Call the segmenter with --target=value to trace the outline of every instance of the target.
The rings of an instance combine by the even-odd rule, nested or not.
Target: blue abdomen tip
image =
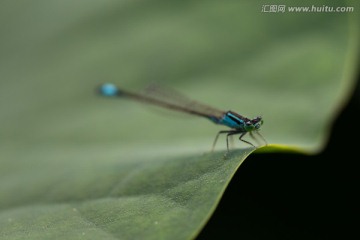
[[[110,83],[106,83],[106,84],[101,85],[99,89],[100,94],[104,95],[105,96],[113,96],[117,95],[118,91],[118,89],[115,85]]]

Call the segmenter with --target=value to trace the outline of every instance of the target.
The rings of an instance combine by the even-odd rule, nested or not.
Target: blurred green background
[[[210,146],[215,133],[221,128],[201,119],[178,116],[164,117],[165,113],[157,114],[134,103],[103,100],[94,94],[95,87],[104,82],[113,82],[127,89],[138,90],[153,82],[168,85],[195,99],[224,110],[230,109],[250,117],[263,115],[265,122],[262,132],[269,142],[314,148],[319,147],[324,140],[324,132],[331,118],[349,89],[355,58],[351,55],[357,43],[356,25],[350,23],[353,14],[261,13],[262,4],[249,1],[227,1],[223,3],[216,1],[97,1],[2,1],[0,13],[1,31],[1,56],[0,60],[1,86],[1,138],[2,154],[10,148],[56,147],[61,144],[75,148],[81,147],[85,149],[108,144],[119,147],[160,145],[167,144],[177,146],[191,142],[189,145],[203,150]],[[335,6],[344,6],[346,2],[337,2]]]
[[[329,126],[351,92],[358,63],[359,23],[358,3],[354,1],[304,1],[293,6],[355,6],[354,13],[261,13],[262,8],[266,2],[240,1],[83,1],[56,0],[15,1],[5,0],[0,3],[0,154],[1,193],[6,193],[0,202],[1,208],[36,202],[41,198],[44,191],[63,178],[77,176],[85,173],[93,176],[99,168],[116,163],[123,164],[163,156],[205,152],[209,150],[216,132],[223,129],[204,119],[159,111],[128,101],[104,99],[96,95],[95,88],[101,83],[112,82],[126,89],[137,91],[154,82],[174,88],[194,99],[224,110],[232,110],[249,117],[262,115],[265,121],[262,133],[269,143],[295,146],[310,151],[320,151],[326,142]],[[76,199],[76,187],[63,198]],[[225,139],[220,139],[216,149],[225,149]],[[290,5],[289,1],[274,1],[270,4],[283,4]],[[45,198],[51,200],[53,196],[50,192]],[[82,186],[88,188],[85,177]]]

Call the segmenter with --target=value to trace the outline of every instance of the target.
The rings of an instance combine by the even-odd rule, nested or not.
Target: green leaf
[[[358,64],[359,22],[358,12],[346,13],[261,13],[262,4],[236,1],[178,1],[49,1],[2,1],[0,11],[0,165],[0,238],[6,239],[187,239],[195,237],[211,215],[229,182],[239,166],[252,151],[238,141],[234,143],[236,149],[224,158],[225,138],[220,138],[214,154],[209,153],[214,136],[221,128],[204,119],[188,118],[163,111],[154,112],[147,107],[127,101],[103,99],[95,94],[95,87],[104,82],[113,82],[124,88],[136,91],[155,81],[176,89],[197,100],[224,110],[230,109],[248,117],[261,114],[265,121],[261,133],[271,145],[257,151],[281,151],[285,149],[310,153],[320,151],[326,142],[329,126],[351,91],[355,71]],[[333,6],[358,6],[356,2],[337,1]],[[305,1],[296,6],[312,6],[313,2]],[[322,6],[330,3],[321,0],[317,5]]]
[[[22,238],[33,239],[45,238],[58,239],[75,239],[79,238],[102,239],[187,239],[194,236],[198,229],[202,226],[219,199],[220,195],[225,189],[236,169],[251,151],[250,149],[234,151],[226,160],[222,159],[222,153],[191,157],[163,158],[138,158],[130,162],[119,160],[110,162],[105,160],[102,164],[90,163],[98,166],[96,168],[88,167],[89,163],[86,159],[79,165],[68,167],[66,172],[47,174],[46,182],[32,175],[25,178],[32,189],[24,192],[21,187],[12,190],[19,192],[17,201],[11,203],[14,207],[2,211],[0,215],[1,237],[12,239]],[[55,170],[49,167],[42,170],[48,173]],[[38,170],[33,170],[33,175],[38,174]],[[36,195],[41,195],[37,200]]]

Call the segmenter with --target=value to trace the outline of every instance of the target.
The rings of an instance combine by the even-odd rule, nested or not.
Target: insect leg
[[[234,134],[238,134],[241,132],[237,131],[232,131],[228,133],[227,136],[226,141],[227,139],[227,152],[229,152],[229,147],[228,140],[229,136],[236,135]]]
[[[222,130],[224,131],[219,131],[216,136],[214,140],[211,152],[213,152],[215,146],[218,139],[219,135],[225,133],[230,133],[234,131],[230,130]]]
[[[265,145],[269,145],[268,144],[265,138],[261,135],[259,131],[256,131],[256,132],[261,138],[265,143]]]
[[[239,138],[239,140],[244,142],[250,145],[251,145],[256,148],[251,142],[247,141],[242,139],[243,136],[246,135],[247,132],[245,132],[241,134]]]
[[[249,133],[252,139],[256,141],[256,142],[259,147],[261,145],[259,141],[253,134],[253,132],[251,132]]]

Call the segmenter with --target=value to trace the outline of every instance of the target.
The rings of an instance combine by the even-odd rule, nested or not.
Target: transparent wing
[[[164,102],[177,107],[187,109],[193,112],[200,113],[205,116],[220,118],[225,114],[225,112],[217,109],[198,102],[191,99],[173,89],[169,87],[161,86],[157,84],[153,83],[147,87],[144,91],[144,95],[151,99],[155,99],[158,101]]]

